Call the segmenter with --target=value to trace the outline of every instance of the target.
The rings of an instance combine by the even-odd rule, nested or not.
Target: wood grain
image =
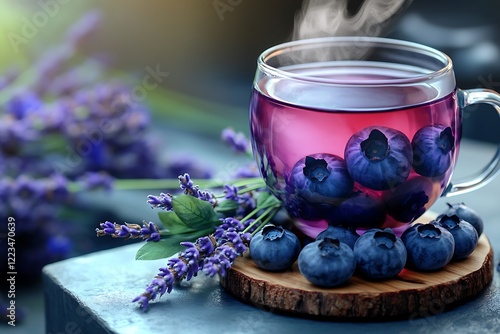
[[[486,236],[482,235],[474,252],[464,260],[450,263],[439,271],[428,273],[412,271],[405,268],[395,279],[376,282],[367,281],[356,275],[343,285],[335,288],[320,288],[309,283],[299,272],[296,262],[289,271],[275,273],[267,272],[258,268],[248,256],[238,258],[231,269],[221,281],[221,285],[231,294],[244,301],[269,310],[329,318],[359,318],[372,319],[376,318],[407,317],[413,318],[441,313],[446,309],[476,296],[493,278],[493,251]]]

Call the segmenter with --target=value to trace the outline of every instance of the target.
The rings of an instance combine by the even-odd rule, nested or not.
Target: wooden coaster
[[[483,233],[475,251],[464,260],[450,263],[441,270],[429,273],[417,272],[405,269],[395,278],[378,282],[367,281],[356,275],[343,285],[335,288],[320,288],[311,284],[300,274],[297,263],[288,271],[276,273],[264,271],[258,268],[248,255],[237,259],[232,268],[221,281],[221,285],[231,294],[244,301],[269,310],[326,318],[366,318],[395,318],[408,317],[412,318],[437,314],[450,307],[476,296],[493,279],[493,251],[487,238]]]

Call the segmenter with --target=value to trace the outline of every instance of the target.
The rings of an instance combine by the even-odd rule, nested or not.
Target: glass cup
[[[476,176],[466,182],[455,184],[450,183],[459,152],[462,133],[463,108],[476,103],[492,104],[500,112],[500,94],[486,89],[461,90],[457,88],[451,59],[442,52],[426,46],[404,41],[369,37],[329,37],[295,41],[272,47],[259,56],[250,109],[250,122],[253,152],[261,173],[270,191],[283,201],[290,215],[296,218],[303,232],[313,237],[328,224],[359,228],[388,227],[395,228],[402,227],[418,218],[440,197],[461,194],[481,187],[493,178],[500,169],[500,148],[490,163]]]

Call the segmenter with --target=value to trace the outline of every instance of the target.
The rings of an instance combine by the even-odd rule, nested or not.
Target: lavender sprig
[[[165,293],[170,293],[176,283],[184,279],[189,280],[201,271],[208,276],[212,277],[217,274],[224,276],[231,267],[237,257],[242,255],[248,248],[251,238],[251,234],[247,230],[253,221],[251,218],[244,222],[231,217],[227,218],[221,219],[222,223],[217,229],[215,233],[197,239],[195,243],[185,242],[180,244],[187,248],[176,257],[169,260],[165,268],[159,268],[160,272],[146,288],[142,294],[134,298],[132,302],[138,302],[141,308],[145,310],[149,307],[149,302],[161,296]]]
[[[217,204],[216,195],[208,191],[204,191],[200,190],[200,187],[194,184],[189,174],[185,172],[185,174],[178,177],[181,189],[185,192],[184,193],[195,197],[210,203],[215,207]]]
[[[215,250],[213,254],[205,259],[203,267],[203,272],[208,276],[212,277],[218,274],[224,277],[229,269],[231,268],[236,258],[242,255],[248,249],[251,238],[251,234],[247,232],[245,233],[241,232],[231,231],[232,232],[227,232],[221,240],[223,241]]]
[[[244,134],[240,132],[236,132],[231,128],[225,128],[221,133],[221,137],[222,141],[232,147],[236,152],[241,153],[250,153],[250,145],[248,140]]]
[[[202,191],[199,186],[195,185],[188,173],[186,173],[178,176],[179,184],[180,188],[185,194],[201,199],[201,200],[209,202],[213,207],[217,206],[218,202],[215,195],[211,192],[207,191]],[[168,193],[160,193],[159,196],[152,195],[148,195],[147,198],[148,198],[147,203],[151,205],[152,208],[158,208],[167,211],[173,211],[172,202],[173,196]]]
[[[152,222],[146,223],[141,226],[137,224],[119,224],[107,221],[100,223],[101,229],[97,228],[95,230],[98,237],[108,235],[110,235],[114,238],[134,239],[141,238],[147,242],[151,241],[156,242],[160,240],[161,236],[157,225]]]
[[[132,302],[138,302],[143,309],[147,310],[150,301],[162,296],[165,293],[169,293],[172,291],[174,284],[184,279],[189,280],[196,275],[202,266],[202,262],[205,257],[213,252],[217,243],[213,236],[206,236],[197,239],[195,243],[185,242],[181,244],[187,249],[180,253],[178,257],[172,258],[167,262],[167,266],[159,269],[160,271],[150,284],[148,285],[143,293],[133,299]]]
[[[247,192],[243,194],[239,194],[237,186],[225,185],[225,197],[226,199],[235,201],[238,205],[238,209],[236,213],[237,215],[241,215],[248,210],[252,210],[255,209],[256,203],[254,198],[252,192]]]
[[[147,203],[150,204],[152,208],[159,208],[168,211],[172,211],[173,209],[172,204],[172,200],[173,196],[171,194],[167,193],[160,193],[160,195],[159,196],[149,195],[147,196],[148,200]]]

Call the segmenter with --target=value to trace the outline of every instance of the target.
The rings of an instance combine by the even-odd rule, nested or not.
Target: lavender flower
[[[215,238],[218,242],[225,236],[228,231],[232,232],[233,231],[241,232],[242,231],[247,227],[249,223],[253,222],[253,220],[249,220],[245,223],[241,223],[241,221],[235,218],[231,217],[226,217],[228,218],[224,218],[220,219],[222,223],[218,226],[213,234]]]
[[[87,172],[77,179],[83,186],[83,190],[91,190],[102,189],[107,191],[111,191],[113,187],[113,178],[108,174],[104,172]]]
[[[189,280],[201,271],[212,278],[217,274],[224,276],[231,267],[237,256],[241,256],[248,248],[252,235],[248,232],[241,232],[248,227],[254,220],[249,220],[243,223],[240,220],[230,217],[221,220],[222,222],[214,234],[196,239],[196,243],[188,242],[184,242],[180,244],[185,247],[184,251],[180,253],[178,257],[169,259],[165,268],[160,268],[160,272],[146,288],[145,292],[133,299],[133,302],[138,302],[145,311],[149,307],[149,302],[164,294],[165,292],[170,293],[175,283],[184,279]],[[105,222],[110,224],[103,225],[103,230],[106,229],[111,233],[115,226],[109,222]]]
[[[70,192],[68,188],[68,182],[67,178],[62,175],[56,174],[51,177],[45,180],[45,187],[46,191],[45,194],[45,198],[48,202],[55,203],[63,203],[67,201],[70,196]]]
[[[230,269],[237,256],[241,256],[248,248],[249,243],[251,239],[251,234],[249,233],[227,232],[222,239],[228,239],[226,241],[216,248],[213,254],[205,259],[203,267],[203,272],[208,276],[212,277],[218,274],[222,276],[225,276],[228,269]]]
[[[238,215],[243,215],[246,211],[255,209],[256,203],[251,192],[240,195],[238,194],[238,190],[236,186],[225,185],[225,199],[232,200],[238,203],[238,209],[236,213]]]
[[[23,215],[23,212],[30,210],[37,205],[39,200],[43,197],[46,192],[45,186],[44,182],[30,177],[25,176],[21,176],[16,179],[12,186],[11,191],[9,195],[9,204],[16,214]]]
[[[98,237],[106,235],[110,235],[114,238],[118,238],[131,239],[141,238],[147,242],[151,241],[155,242],[159,241],[161,237],[158,228],[153,222],[145,223],[141,226],[137,224],[128,224],[128,223],[120,225],[119,224],[106,221],[100,224],[101,229],[97,228],[95,230]]]
[[[180,184],[181,189],[184,190],[184,193],[195,197],[208,202],[214,206],[218,205],[217,204],[216,196],[212,193],[208,191],[201,191],[199,186],[195,185],[191,179],[189,174],[185,172],[185,174],[178,177]]]
[[[248,140],[242,132],[237,133],[231,128],[225,128],[221,133],[221,137],[222,141],[231,146],[236,152],[243,153],[248,153],[250,150],[250,145]]]
[[[247,166],[243,166],[237,169],[233,176],[233,178],[237,179],[240,178],[247,178],[260,177],[260,173],[255,162],[253,162]]]
[[[202,266],[202,261],[207,255],[212,253],[216,244],[215,239],[210,236],[206,236],[197,239],[195,243],[187,242],[181,244],[187,249],[180,253],[178,257],[169,259],[165,268],[159,268],[160,272],[146,288],[145,292],[133,299],[132,302],[138,302],[143,309],[147,310],[150,301],[162,296],[165,293],[171,293],[174,284],[184,279],[189,280],[196,275]]]
[[[206,259],[206,261],[203,266],[203,272],[208,276],[212,277],[218,274],[225,276],[227,271],[232,265],[237,256],[237,253],[233,246],[226,244],[218,247],[217,248],[213,255]]]
[[[67,34],[67,38],[68,42],[75,46],[79,46],[94,33],[95,33],[99,24],[101,20],[101,15],[99,11],[89,11],[75,24],[70,29]]]
[[[147,203],[151,205],[152,208],[159,208],[168,211],[173,211],[172,203],[172,199],[173,197],[171,194],[167,193],[160,193],[160,195],[159,196],[149,195],[147,196],[148,200]]]
[[[226,272],[232,265],[237,256],[242,255],[247,249],[252,236],[249,232],[243,233],[242,231],[246,229],[254,220],[252,219],[243,223],[239,220],[232,217],[228,217],[220,220],[223,222],[217,228],[213,235],[217,242],[218,247],[215,249],[213,254],[205,259],[203,266],[203,272],[207,275],[212,277],[217,274],[224,276]]]

